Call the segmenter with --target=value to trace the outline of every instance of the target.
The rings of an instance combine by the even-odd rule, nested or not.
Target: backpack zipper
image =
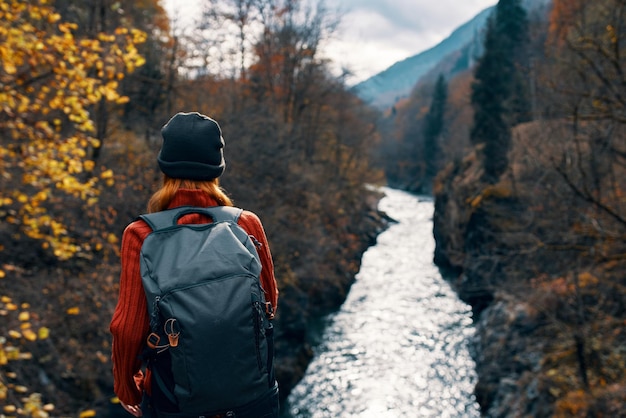
[[[262,315],[263,315],[263,311],[259,302],[255,301],[253,304],[255,311],[255,319],[254,323],[255,333],[255,344],[257,360],[259,370],[263,372],[263,366],[261,354],[260,344],[260,340],[262,336],[264,336],[263,320]]]
[[[160,311],[159,304],[161,298],[157,295],[156,297],[155,295],[154,301],[152,307],[152,312],[150,318],[150,325],[151,331],[156,332],[157,332],[160,326],[160,322],[159,315]]]
[[[256,280],[258,279],[255,275],[248,272],[244,273],[243,272],[239,273],[235,273],[222,276],[218,278],[201,280],[201,281],[189,284],[185,286],[177,287],[162,294],[160,298],[161,300],[165,299],[170,295],[177,292],[182,291],[188,290],[195,287],[201,286],[209,282],[216,282],[230,279],[230,278],[238,276],[252,278]],[[155,297],[159,299],[159,296]]]

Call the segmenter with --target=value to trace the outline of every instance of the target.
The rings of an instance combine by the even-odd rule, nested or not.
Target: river
[[[472,392],[477,379],[473,361],[468,350],[468,341],[474,333],[471,318],[471,308],[460,300],[433,263],[434,241],[432,233],[433,200],[385,187],[385,197],[380,201],[379,208],[397,221],[379,235],[376,245],[369,248],[363,256],[361,268],[342,308],[324,319],[322,335],[314,347],[315,354],[304,377],[291,393],[283,409],[283,418],[335,418],[464,417],[480,417],[479,409]]]

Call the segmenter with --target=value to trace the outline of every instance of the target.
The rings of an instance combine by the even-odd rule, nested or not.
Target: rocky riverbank
[[[375,244],[378,234],[383,231],[391,220],[376,208],[382,195],[373,191],[363,202],[362,208],[354,215],[360,220],[348,224],[343,235],[345,239],[343,247],[352,250],[344,251],[344,262],[336,266],[335,280],[331,282],[326,277],[314,277],[311,281],[302,283],[298,286],[285,286],[280,291],[279,314],[276,319],[276,372],[280,387],[281,399],[285,400],[293,388],[302,378],[313,355],[311,348],[311,331],[322,317],[339,309],[345,300],[360,265],[362,255],[371,245]]]
[[[119,269],[119,260],[113,253],[101,260],[76,260],[61,262],[52,257],[34,240],[13,238],[10,245],[5,243],[4,260],[0,266],[6,277],[0,277],[0,405],[27,405],[41,412],[45,404],[54,405],[53,415],[76,416],[82,411],[94,411],[96,415],[110,417],[127,415],[115,401],[111,371],[109,322],[117,300]],[[283,275],[277,275],[281,290],[278,314],[275,321],[276,367],[282,398],[286,398],[292,388],[303,376],[312,356],[308,332],[312,323],[322,316],[339,308],[345,299],[359,266],[363,252],[376,241],[378,234],[387,226],[388,218],[376,209],[381,194],[371,191],[346,217],[353,220],[335,235],[342,248],[337,254],[344,262],[336,265],[332,259],[325,265],[310,266],[309,272],[332,270],[332,275],[290,281]],[[0,235],[9,240],[9,234]]]
[[[546,416],[626,416],[626,397],[623,349],[626,339],[623,326],[626,302],[623,291],[626,263],[620,253],[624,247],[586,224],[593,215],[599,225],[607,226],[611,219],[583,205],[556,173],[545,173],[541,183],[527,165],[516,164],[525,153],[517,145],[512,152],[512,168],[496,185],[481,182],[481,166],[475,154],[447,167],[438,177],[434,190],[435,199],[434,232],[436,243],[435,261],[447,275],[462,299],[472,305],[476,332],[472,347],[479,379],[475,390],[483,415],[489,417]],[[523,138],[540,140],[532,125],[517,130]],[[624,227],[614,224],[615,232]]]

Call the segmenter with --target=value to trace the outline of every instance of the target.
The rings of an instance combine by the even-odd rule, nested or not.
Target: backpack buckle
[[[180,333],[178,326],[176,325],[177,321],[175,318],[169,318],[166,322],[164,326],[164,330],[168,338],[169,344],[172,347],[177,347],[179,339]]]
[[[271,303],[272,302],[265,302],[265,312],[266,316],[270,319],[273,319],[275,315],[273,307]]]
[[[153,332],[154,333],[149,334],[146,340],[146,343],[148,347],[152,349],[156,349],[160,347],[158,345],[160,341],[160,336],[157,334]]]

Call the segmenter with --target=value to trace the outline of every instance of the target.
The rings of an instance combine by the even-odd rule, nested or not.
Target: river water
[[[470,307],[459,300],[432,261],[435,245],[432,233],[433,200],[385,187],[385,195],[378,207],[398,222],[379,235],[376,245],[369,248],[363,256],[361,268],[342,308],[324,320],[324,331],[314,349],[315,355],[304,377],[291,393],[283,409],[283,418],[359,417],[364,418],[434,417],[480,417],[479,409],[472,392],[476,379],[473,362],[468,350],[468,341],[473,333]]]

